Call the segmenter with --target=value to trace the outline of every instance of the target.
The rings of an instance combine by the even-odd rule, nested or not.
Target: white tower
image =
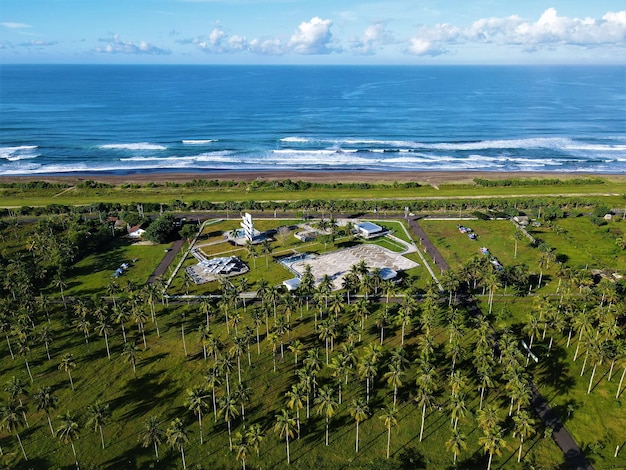
[[[254,228],[253,224],[252,217],[249,213],[245,213],[242,217],[241,227],[244,229],[244,233],[247,240],[252,241],[254,237]]]

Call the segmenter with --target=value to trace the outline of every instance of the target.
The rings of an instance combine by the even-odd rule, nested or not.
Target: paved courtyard
[[[353,265],[365,260],[370,270],[376,268],[388,268],[398,271],[404,271],[419,266],[419,264],[406,258],[400,254],[391,251],[377,245],[369,244],[364,244],[324,254],[293,263],[290,268],[296,272],[301,276],[304,272],[306,264],[311,266],[312,274],[318,283],[325,274],[329,275],[333,280],[335,289],[341,289],[343,278]]]

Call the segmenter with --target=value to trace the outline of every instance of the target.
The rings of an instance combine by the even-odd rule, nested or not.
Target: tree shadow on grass
[[[110,403],[112,409],[119,409],[130,403],[134,405],[130,410],[121,416],[122,419],[133,419],[146,414],[157,407],[164,402],[171,402],[179,393],[178,387],[165,374],[164,370],[142,374],[139,369],[137,378],[133,378],[127,382],[120,397],[113,399]]]

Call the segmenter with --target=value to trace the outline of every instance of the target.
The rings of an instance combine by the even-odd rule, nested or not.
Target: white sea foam
[[[214,142],[216,142],[216,140],[212,139],[200,139],[196,140],[192,139],[190,140],[182,140],[182,143],[186,145],[202,145]]]
[[[0,147],[0,158],[10,161],[17,161],[36,158],[40,155],[34,151],[39,147],[28,145],[23,145],[25,146]]]
[[[301,143],[306,143],[311,141],[307,138],[295,136],[290,136],[292,137],[288,137],[282,138],[279,140],[282,142]]]
[[[159,144],[155,144],[146,142],[141,142],[137,143],[126,143],[110,144],[100,145],[99,148],[102,149],[123,150],[146,151],[153,151],[166,150],[167,147]]]

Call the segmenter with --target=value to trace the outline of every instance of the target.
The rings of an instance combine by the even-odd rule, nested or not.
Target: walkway
[[[583,454],[580,448],[560,421],[553,410],[550,407],[546,399],[538,391],[534,383],[531,384],[533,395],[531,404],[545,425],[553,429],[552,437],[556,443],[561,449],[567,460],[575,470],[593,470],[593,467]]]

